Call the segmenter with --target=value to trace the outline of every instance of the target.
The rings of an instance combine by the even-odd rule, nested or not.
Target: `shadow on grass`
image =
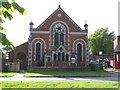
[[[110,76],[112,75],[108,72],[104,71],[71,71],[67,72],[69,71],[64,72],[60,71],[60,72],[53,71],[49,72],[51,71],[47,72],[42,72],[44,71],[40,72],[27,72],[23,75],[26,77],[40,77],[45,76],[50,77],[48,76],[58,77],[56,76],[62,77],[66,77],[64,76],[71,77],[75,77],[73,76],[78,77],[105,77],[103,76],[107,77],[105,76]]]

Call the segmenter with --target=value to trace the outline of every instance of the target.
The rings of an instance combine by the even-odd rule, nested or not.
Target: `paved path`
[[[24,73],[18,73],[18,74],[13,77],[15,78],[22,78],[24,75]]]
[[[75,82],[80,81],[87,81],[94,82],[92,81],[101,82],[104,81],[102,82],[109,81],[118,81],[118,77],[23,77],[25,78],[21,77],[17,78],[19,77],[9,77],[11,78],[5,77],[0,77],[0,81],[29,81],[27,82],[31,81],[35,82],[48,81],[48,82],[53,81],[51,82],[60,81],[58,82],[63,81],[77,81]]]
[[[16,78],[23,78],[25,71],[23,69],[21,72],[20,70],[20,73],[19,73],[13,77]]]
[[[0,78],[0,81],[31,81],[35,82],[48,81],[48,82],[53,81],[53,82],[58,81],[88,81],[93,82],[94,81],[98,82],[105,81],[117,81],[119,80],[114,78],[108,77],[110,78],[106,77],[108,78],[104,77],[103,79],[103,77],[99,78],[95,77],[97,78],[90,77],[92,78],[82,78],[68,77],[64,78],[66,77],[62,78],[58,77],[40,77],[38,78]]]

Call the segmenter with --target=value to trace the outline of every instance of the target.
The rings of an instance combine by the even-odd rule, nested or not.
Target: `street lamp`
[[[99,51],[99,55],[102,55],[102,51]]]
[[[99,51],[99,54],[102,58],[102,51]]]
[[[102,55],[103,54],[102,51],[99,51],[99,56],[100,54],[101,58],[99,61],[100,65],[99,63],[99,66],[102,71],[104,68],[104,63]]]

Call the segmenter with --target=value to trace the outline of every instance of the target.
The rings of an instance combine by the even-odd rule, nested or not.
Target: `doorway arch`
[[[16,59],[19,60],[20,64],[20,70],[26,70],[27,68],[27,63],[26,59],[27,61],[26,56],[23,52],[19,52],[18,54],[17,52]]]

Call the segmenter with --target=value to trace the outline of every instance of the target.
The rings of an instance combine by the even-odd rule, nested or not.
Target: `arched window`
[[[36,45],[36,61],[37,61],[41,59],[41,45],[42,44],[38,43]]]
[[[62,53],[62,61],[66,60],[65,59],[64,56],[65,58],[65,53],[63,51]]]
[[[58,45],[59,45],[59,40],[58,42],[59,38],[58,32],[56,32],[55,35],[55,46]]]
[[[64,45],[64,33],[62,31],[60,34],[60,44]]]
[[[66,54],[66,61],[69,61],[69,54]]]
[[[64,27],[61,23],[59,23],[55,25],[55,29],[54,38],[54,44],[55,46],[60,45],[62,45],[60,44],[64,45],[64,32],[65,28]]]
[[[82,61],[82,45],[79,43],[77,46],[77,61]]]
[[[61,53],[59,51],[58,56],[58,61],[61,61]]]
[[[58,55],[54,54],[54,60],[57,60],[57,56]]]

